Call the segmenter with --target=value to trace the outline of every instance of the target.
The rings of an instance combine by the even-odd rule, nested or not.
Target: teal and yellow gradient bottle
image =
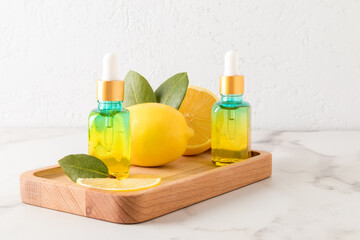
[[[119,179],[128,177],[130,164],[130,115],[129,111],[122,107],[122,102],[124,98],[124,81],[119,81],[118,66],[118,62],[115,54],[108,53],[104,56],[103,65],[103,75],[102,80],[98,80],[97,85],[97,92],[98,108],[91,111],[88,120],[88,154],[94,156],[101,160],[107,165],[110,174],[115,176]]]
[[[244,86],[244,76],[240,75],[238,68],[238,58],[237,53],[233,51],[228,51],[225,56],[225,70],[224,75],[220,77],[220,87],[221,101],[215,103],[212,109],[211,140],[211,157],[214,164],[218,166],[221,166],[244,160],[250,157],[251,153],[250,147],[251,141],[251,111],[250,104],[244,101],[243,102]]]

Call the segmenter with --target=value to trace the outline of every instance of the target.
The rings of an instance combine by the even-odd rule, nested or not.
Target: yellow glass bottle
[[[217,167],[244,160],[250,157],[251,153],[251,111],[250,104],[244,101],[243,102],[244,84],[244,76],[240,75],[238,69],[238,57],[236,53],[232,51],[228,51],[225,56],[225,75],[220,77],[220,87],[221,101],[215,103],[212,110],[211,145],[211,157],[213,162]]]
[[[124,82],[119,80],[118,73],[118,65],[116,56],[113,54],[107,54],[104,58],[104,71],[102,80],[98,80],[97,89],[98,108],[91,110],[88,121],[88,153],[102,160],[108,168],[110,174],[119,179],[128,177],[130,164],[130,115],[129,111],[123,108],[121,104],[124,98]]]

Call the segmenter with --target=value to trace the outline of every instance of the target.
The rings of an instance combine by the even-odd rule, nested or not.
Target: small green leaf
[[[107,178],[112,176],[108,174],[108,169],[106,165],[102,161],[95,157],[89,155],[83,154],[72,154],[65,157],[58,161],[59,164],[65,173],[71,180],[75,182],[79,178]]]
[[[160,103],[166,104],[173,107],[177,109],[179,109],[182,102],[185,96],[188,86],[189,82],[188,77],[186,72],[182,72],[184,73],[180,73],[176,74],[168,79],[158,87],[155,93],[157,100]]]
[[[124,99],[123,106],[126,107],[142,103],[152,102],[156,102],[156,97],[154,92],[147,80],[137,72],[130,70],[126,76],[124,82],[125,85],[124,90]]]

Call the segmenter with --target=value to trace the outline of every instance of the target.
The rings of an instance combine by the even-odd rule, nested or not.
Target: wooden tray
[[[21,199],[25,203],[97,219],[118,223],[136,223],[145,221],[168,213],[255,182],[270,177],[272,172],[272,157],[270,153],[262,151],[252,151],[252,157],[244,161],[221,167],[216,167],[212,164],[209,151],[199,155],[190,157],[184,156],[174,162],[161,167],[153,168],[145,168],[132,166],[130,170],[130,176],[134,177],[143,175],[163,178],[161,184],[153,188],[132,192],[116,192],[87,188],[74,183],[67,177],[59,166],[52,166],[23,173],[20,177],[20,185]]]

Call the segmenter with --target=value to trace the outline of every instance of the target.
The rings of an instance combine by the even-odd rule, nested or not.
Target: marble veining
[[[86,153],[87,149],[86,141],[87,135],[86,129],[32,128],[15,129],[5,128],[0,130],[0,152],[2,167],[0,178],[0,239],[48,239],[49,235],[54,239],[97,239],[101,238],[164,239],[265,239],[273,240],[290,239],[360,239],[360,174],[360,132],[354,131],[289,132],[283,131],[253,131],[253,148],[273,152],[273,176],[268,179],[194,205],[141,224],[129,225],[114,224],[23,204],[20,200],[19,191],[19,174],[28,170],[54,164],[62,157],[70,153]]]

